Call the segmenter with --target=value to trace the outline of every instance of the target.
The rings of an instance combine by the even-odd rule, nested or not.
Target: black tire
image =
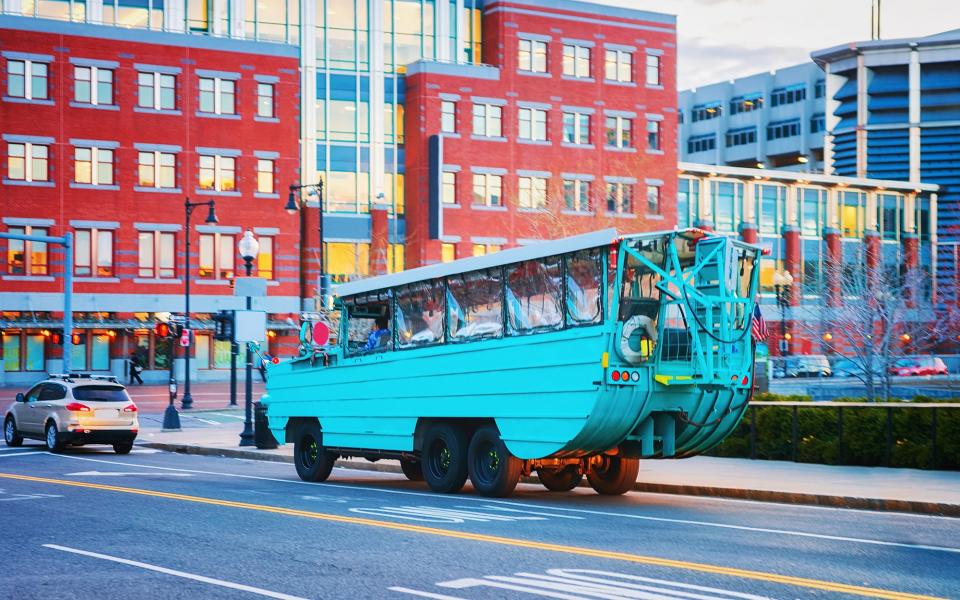
[[[325,450],[322,444],[322,433],[318,423],[312,422],[302,426],[297,433],[294,445],[294,453],[295,465],[298,476],[304,481],[311,482],[322,482],[328,479],[338,455]]]
[[[400,459],[400,464],[401,470],[408,480],[413,481],[424,481],[424,477],[421,462],[417,460]]]
[[[639,459],[603,455],[600,463],[591,465],[587,473],[588,482],[595,491],[602,495],[621,495],[632,489],[636,482],[639,469]]]
[[[463,430],[458,427],[444,423],[439,423],[430,427],[424,441],[422,461],[422,476],[432,491],[439,493],[455,493],[462,489],[467,479],[467,437]]]
[[[57,426],[53,421],[49,421],[45,428],[45,436],[44,440],[47,448],[50,452],[58,453],[62,452],[65,446],[64,442],[60,438],[59,432]]]
[[[468,470],[470,479],[477,492],[486,497],[505,497],[510,495],[518,484],[523,465],[523,462],[511,454],[502,440],[496,426],[485,426],[475,432],[470,442],[468,450]]]
[[[537,474],[540,481],[543,486],[550,491],[557,492],[563,492],[572,490],[577,487],[583,478],[583,473],[578,469],[567,468],[565,469],[538,469]]]
[[[113,444],[113,448],[115,453],[121,455],[130,454],[134,444],[132,440],[127,442],[120,442]]]
[[[4,423],[4,437],[6,445],[10,447],[17,447],[21,446],[23,442],[23,438],[18,431],[14,420],[12,416],[8,416]]]

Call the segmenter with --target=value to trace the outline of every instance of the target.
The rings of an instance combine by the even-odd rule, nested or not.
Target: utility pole
[[[881,23],[881,0],[872,0],[871,15],[871,40],[879,40],[881,35],[880,27]]]

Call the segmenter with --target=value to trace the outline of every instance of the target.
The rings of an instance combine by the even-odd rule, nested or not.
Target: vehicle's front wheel
[[[583,476],[582,472],[576,469],[538,469],[537,474],[542,485],[550,491],[569,491],[577,487],[582,480]]]
[[[56,425],[53,421],[50,421],[45,428],[45,441],[47,449],[52,452],[57,453],[62,452],[65,446],[64,442],[60,440],[58,429]]]
[[[18,431],[14,420],[12,416],[8,416],[4,424],[4,437],[6,445],[10,447],[17,447],[22,445],[23,438]]]
[[[639,470],[639,458],[626,458],[619,456],[613,456],[603,455],[600,462],[591,465],[587,473],[588,482],[597,493],[604,495],[621,495],[632,489],[636,481]]]
[[[468,452],[468,467],[470,479],[475,489],[482,495],[490,497],[504,497],[511,494],[518,483],[523,463],[509,452],[495,427],[485,426],[476,431],[470,442]]]
[[[400,465],[402,472],[409,481],[423,481],[424,479],[422,467],[422,463],[417,460],[400,459]]]
[[[130,454],[134,444],[132,440],[127,442],[120,442],[113,444],[113,448],[115,453],[121,455]]]
[[[298,475],[303,481],[314,482],[323,482],[329,477],[337,457],[322,446],[322,433],[318,423],[314,422],[302,426],[295,439],[294,450],[295,467]]]
[[[463,430],[458,427],[444,423],[432,425],[425,436],[422,461],[423,465],[422,473],[426,482],[432,491],[440,493],[454,493],[463,488],[467,478],[467,437]]]

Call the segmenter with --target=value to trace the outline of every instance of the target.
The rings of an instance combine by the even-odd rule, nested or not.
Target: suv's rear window
[[[78,386],[73,389],[73,395],[76,400],[98,401],[109,402],[129,402],[130,398],[125,388],[120,386],[100,385],[87,385],[83,386]]]

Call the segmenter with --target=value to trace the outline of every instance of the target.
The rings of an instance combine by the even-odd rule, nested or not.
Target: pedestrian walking
[[[143,365],[139,358],[135,352],[131,352],[129,360],[129,381],[128,385],[133,385],[135,379],[140,385],[143,385],[143,381],[140,375],[143,369]]]
[[[263,383],[266,383],[266,366],[265,368],[266,360],[261,358],[257,367],[261,378]]]

